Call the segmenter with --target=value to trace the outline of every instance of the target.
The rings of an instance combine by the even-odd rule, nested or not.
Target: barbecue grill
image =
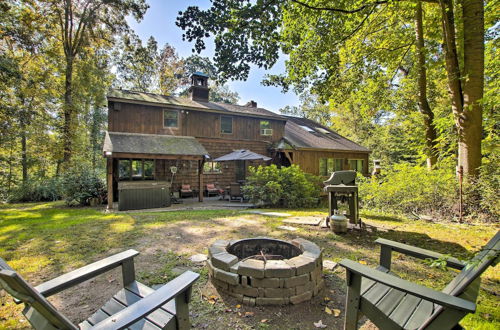
[[[352,171],[337,171],[333,172],[329,179],[323,182],[325,183],[324,191],[328,192],[329,212],[327,219],[327,223],[329,222],[330,218],[338,208],[339,203],[348,203],[349,208],[349,212],[346,216],[351,224],[359,224],[359,211],[358,188],[355,182],[356,175],[356,171]]]

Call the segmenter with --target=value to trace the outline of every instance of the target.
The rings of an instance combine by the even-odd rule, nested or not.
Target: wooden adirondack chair
[[[192,284],[198,279],[199,274],[188,271],[184,273],[160,288],[156,291],[136,281],[133,258],[139,254],[136,250],[127,250],[53,279],[34,288],[0,258],[0,288],[4,289],[15,298],[17,303],[24,303],[25,307],[23,313],[35,329],[180,329],[190,329],[188,306],[190,298]],[[100,309],[85,321],[76,326],[53,306],[46,298],[57,293],[119,266],[121,265],[124,287]]]
[[[347,293],[345,319],[345,330],[357,329],[358,316],[362,313],[381,329],[461,329],[458,323],[466,314],[475,312],[476,308],[475,304],[480,286],[480,275],[491,265],[498,261],[500,246],[500,230],[490,241],[472,260],[469,267],[453,257],[447,259],[447,266],[460,270],[456,277],[441,291],[436,290],[401,279],[390,272],[392,251],[394,251],[422,259],[440,259],[445,257],[441,254],[384,239],[377,239],[376,243],[381,244],[380,264],[376,270],[350,260],[344,259],[339,264],[347,269]]]

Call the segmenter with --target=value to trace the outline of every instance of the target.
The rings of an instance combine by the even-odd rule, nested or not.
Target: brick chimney
[[[191,86],[189,89],[189,94],[190,98],[194,101],[207,102],[209,101],[208,75],[200,72],[194,72],[191,77]]]
[[[256,102],[252,100],[248,102],[245,105],[246,107],[257,108],[257,102]]]

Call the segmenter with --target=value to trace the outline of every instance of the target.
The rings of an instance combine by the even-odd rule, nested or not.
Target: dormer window
[[[273,132],[273,128],[272,130],[270,121],[266,120],[261,120],[260,123],[260,134],[263,136],[272,136]]]
[[[163,111],[164,127],[171,128],[178,128],[178,122],[179,112],[176,110],[165,110]]]

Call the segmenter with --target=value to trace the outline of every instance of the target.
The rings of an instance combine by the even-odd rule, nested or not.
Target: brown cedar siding
[[[315,175],[319,175],[319,158],[339,158],[344,160],[343,167],[344,170],[348,170],[348,159],[363,159],[364,163],[363,174],[368,176],[368,153],[354,152],[332,151],[303,150],[302,150],[290,150],[293,154],[293,163],[299,165],[304,172],[310,173]]]
[[[211,157],[215,158],[231,152],[236,149],[247,149],[265,155],[272,156],[269,151],[270,146],[280,140],[284,133],[284,121],[229,114],[221,114],[233,117],[233,134],[220,133],[220,114],[193,110],[181,110],[174,107],[145,105],[128,103],[121,103],[119,110],[113,110],[113,106],[109,106],[108,125],[109,131],[118,132],[194,136],[203,145]],[[193,187],[197,187],[197,162],[181,160],[155,160],[155,179],[160,180],[171,180],[170,166],[178,166],[178,172],[175,177],[173,191],[179,190],[180,184],[189,184]],[[203,174],[203,180],[204,184],[217,182],[222,187],[226,186],[235,181],[235,162],[222,162],[222,173],[212,174]],[[179,110],[179,119],[178,128],[163,128],[163,109]],[[260,136],[260,120],[269,120],[273,131],[273,136]],[[247,162],[247,166],[263,164],[262,160],[261,161]]]
[[[178,135],[215,138],[235,140],[239,141],[244,140],[276,142],[283,137],[285,120],[276,120],[264,118],[257,118],[245,116],[229,114],[222,114],[223,116],[233,116],[233,134],[224,134],[220,133],[220,118],[221,114],[192,110],[181,110],[174,107],[142,105],[138,104],[121,103],[120,110],[109,109],[108,124],[108,130],[114,132]],[[179,128],[167,128],[163,127],[163,109],[179,110]],[[260,120],[269,120],[273,131],[273,136],[260,136]]]

